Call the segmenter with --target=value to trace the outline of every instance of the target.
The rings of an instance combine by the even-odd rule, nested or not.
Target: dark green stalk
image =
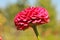
[[[35,33],[38,40],[40,40],[40,37],[38,32],[37,29],[36,25],[32,25],[32,27]]]

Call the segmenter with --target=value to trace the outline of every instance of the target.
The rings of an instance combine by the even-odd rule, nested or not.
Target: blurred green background
[[[31,29],[33,28],[29,28],[24,31],[18,30],[15,28],[14,21],[13,21],[16,14],[20,11],[21,11],[26,8],[30,6],[41,6],[47,9],[50,17],[50,22],[46,24],[42,25],[39,25],[37,28],[41,38],[41,40],[60,40],[60,22],[57,18],[58,14],[57,16],[56,5],[57,5],[59,4],[54,5],[52,4],[52,0],[13,0],[11,3],[10,0],[4,0],[6,1],[3,0],[2,2],[1,6],[2,4],[3,6],[2,8],[0,5],[0,36],[1,36],[3,40],[37,40],[37,39],[33,30]],[[4,2],[7,1],[6,5],[7,3],[7,6],[4,6],[3,3],[4,5],[3,1]],[[15,1],[15,3],[12,2]],[[0,2],[1,2],[1,1],[0,0]]]

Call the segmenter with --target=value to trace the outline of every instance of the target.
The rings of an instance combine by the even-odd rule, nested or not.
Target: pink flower
[[[15,24],[17,29],[20,30],[24,30],[30,26],[29,24],[31,23],[34,24],[44,24],[49,22],[49,17],[48,13],[46,9],[41,7],[31,7],[29,8],[28,8],[20,12],[15,16],[14,21]]]
[[[2,40],[2,37],[0,35],[0,40]]]

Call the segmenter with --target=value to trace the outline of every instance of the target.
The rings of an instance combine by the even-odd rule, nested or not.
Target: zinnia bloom
[[[41,7],[31,7],[27,8],[24,10],[20,12],[15,16],[14,21],[15,24],[17,29],[20,30],[24,30],[30,26],[29,24],[31,23],[32,24],[44,24],[49,22],[49,17],[48,13],[46,9]]]
[[[0,40],[2,40],[2,37],[0,35]]]

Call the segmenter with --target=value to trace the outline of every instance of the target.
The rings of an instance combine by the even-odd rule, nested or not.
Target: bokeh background
[[[37,40],[37,39],[33,30],[31,29],[33,28],[29,28],[24,31],[18,30],[15,28],[14,22],[13,19],[14,21],[14,16],[20,11],[21,11],[26,8],[32,6],[36,6],[34,7],[41,6],[47,9],[50,17],[50,22],[46,24],[42,25],[39,25],[37,28],[41,38],[41,40],[60,40],[60,0],[0,0],[0,38],[1,36],[3,40]]]

